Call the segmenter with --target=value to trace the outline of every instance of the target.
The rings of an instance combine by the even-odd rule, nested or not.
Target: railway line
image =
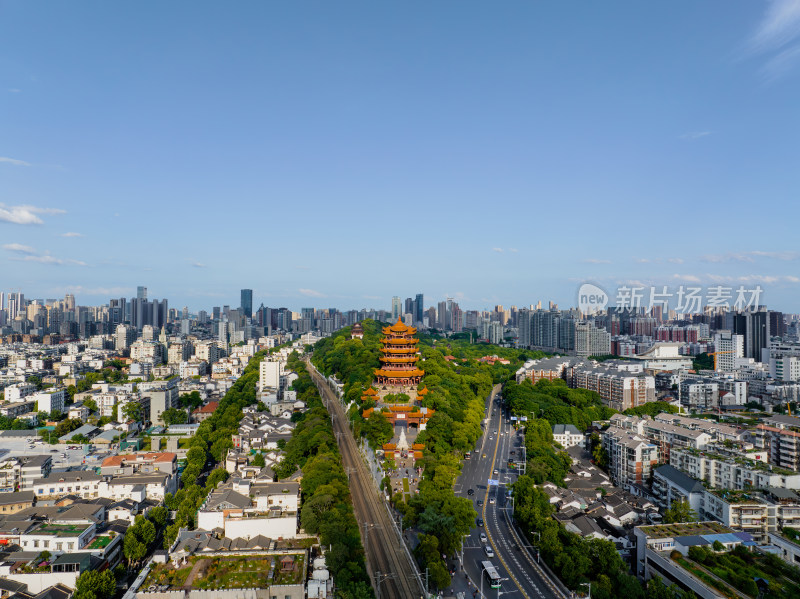
[[[333,429],[336,434],[345,469],[348,474],[351,494],[355,515],[361,530],[362,541],[364,545],[368,570],[377,599],[412,599],[425,597],[425,592],[411,562],[410,558],[388,510],[373,483],[359,452],[356,442],[347,424],[348,420],[342,406],[323,378],[306,359],[309,372],[319,391],[332,419]]]

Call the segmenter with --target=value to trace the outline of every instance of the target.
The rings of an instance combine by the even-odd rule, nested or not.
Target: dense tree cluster
[[[288,367],[299,375],[293,384],[300,400],[306,403],[307,409],[299,419],[291,437],[285,448],[285,456],[275,471],[280,478],[291,476],[298,468],[302,469],[303,506],[301,510],[301,525],[307,533],[318,534],[322,545],[329,548],[326,554],[326,563],[336,581],[340,596],[355,599],[374,597],[366,569],[359,527],[353,512],[347,476],[344,470],[329,415],[302,361],[295,352],[289,357]]]
[[[229,476],[225,468],[217,468],[208,475],[204,485],[198,484],[198,478],[205,469],[208,462],[220,462],[233,445],[231,437],[238,433],[238,426],[243,414],[241,409],[256,402],[256,387],[259,375],[259,364],[268,352],[264,351],[255,354],[246,367],[242,375],[221,400],[217,409],[212,416],[200,424],[197,431],[190,441],[187,453],[187,463],[181,476],[182,487],[173,495],[168,493],[164,502],[170,510],[176,511],[175,521],[167,527],[164,537],[164,545],[167,549],[174,541],[180,528],[193,529],[196,525],[196,514],[209,492]]]
[[[434,409],[435,413],[416,441],[425,444],[424,458],[417,463],[424,469],[418,492],[406,502],[400,493],[393,498],[394,505],[404,516],[404,525],[415,526],[422,531],[416,555],[423,569],[427,567],[432,583],[442,590],[450,584],[450,576],[442,556],[455,553],[460,546],[461,539],[473,526],[477,515],[470,499],[455,497],[452,487],[461,469],[461,459],[464,453],[473,449],[482,432],[481,424],[485,413],[485,399],[491,391],[494,382],[507,379],[526,357],[523,352],[484,345],[471,345],[467,339],[444,338],[433,335],[420,335],[421,368],[425,371],[423,386],[429,391],[421,401],[422,406]],[[314,352],[314,364],[327,375],[334,374],[345,383],[344,396],[357,435],[365,436],[374,448],[387,441],[393,432],[385,417],[374,413],[365,421],[361,416],[361,410],[375,406],[374,401],[361,401],[362,393],[374,380],[373,370],[378,366],[380,324],[370,320],[361,322],[364,332],[364,339],[349,339],[349,328],[317,343]],[[488,354],[497,354],[510,360],[512,364],[491,366],[476,360]],[[444,356],[457,356],[457,367],[450,363]]]
[[[651,417],[655,417],[658,414],[666,412],[672,414],[678,413],[679,409],[675,406],[663,401],[656,401],[654,402],[649,402],[643,405],[628,409],[624,411],[625,415],[641,417],[647,415]]]
[[[731,551],[723,552],[702,546],[690,547],[688,553],[689,558],[741,592],[752,597],[782,598],[797,597],[800,592],[800,569],[785,562],[777,555],[773,554],[756,555],[743,546],[739,545]],[[762,595],[756,582],[759,578],[769,584]]]
[[[107,569],[101,572],[97,570],[88,570],[84,572],[77,578],[75,592],[72,599],[110,599],[114,596],[116,589],[116,580],[112,571]]]
[[[523,530],[538,533],[531,535],[531,539],[539,548],[541,557],[570,589],[576,589],[583,582],[592,582],[592,597],[603,599],[615,597],[643,598],[644,591],[637,579],[627,573],[628,569],[611,542],[598,539],[585,540],[578,535],[568,531],[557,521],[551,517],[554,510],[547,495],[539,488],[531,476],[523,475],[512,485],[515,502],[515,515]]]
[[[543,418],[551,424],[573,424],[583,432],[590,426],[592,421],[609,419],[616,411],[603,405],[600,396],[595,392],[583,389],[570,389],[562,379],[551,380],[540,380],[534,386],[528,379],[519,384],[512,380],[507,382],[504,389],[504,396],[506,404],[514,415]]]

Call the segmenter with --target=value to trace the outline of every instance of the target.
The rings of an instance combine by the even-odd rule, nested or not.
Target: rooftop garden
[[[287,555],[263,555],[220,557],[210,557],[194,556],[190,558],[185,566],[175,569],[171,563],[157,565],[152,569],[141,588],[145,590],[152,586],[164,586],[174,590],[187,586],[201,590],[263,588],[273,585],[300,584],[305,580],[305,556],[301,554],[290,554],[291,562],[281,562]]]
[[[87,529],[87,525],[55,524],[44,524],[34,531],[32,534],[64,536],[76,536],[81,534]]]
[[[721,489],[710,487],[706,487],[710,492],[730,504],[747,503],[759,503],[761,499],[758,489],[738,490]]]
[[[91,543],[86,548],[92,550],[97,549],[103,549],[109,545],[112,541],[114,537],[107,535],[102,535],[94,538]]]
[[[736,598],[734,590],[751,597],[780,598],[800,597],[800,568],[788,564],[775,555],[750,552],[743,545],[727,552],[717,552],[705,547],[696,546],[690,548],[687,558],[674,551],[671,557],[680,565],[702,580],[728,597]]]
[[[683,536],[715,534],[728,533],[732,531],[721,523],[710,521],[706,522],[692,522],[665,524],[640,527],[640,530],[645,533],[648,537],[657,539]]]

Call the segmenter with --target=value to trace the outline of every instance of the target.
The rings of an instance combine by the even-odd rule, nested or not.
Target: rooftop
[[[709,521],[704,522],[696,522],[665,524],[636,527],[648,537],[652,539],[659,539],[699,535],[707,535],[732,533],[732,530],[719,522]]]

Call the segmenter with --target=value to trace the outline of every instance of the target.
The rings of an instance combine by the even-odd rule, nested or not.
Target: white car
[[[494,552],[491,547],[492,546],[486,545],[484,547],[484,551],[487,557],[492,558],[494,557]]]
[[[487,537],[485,533],[481,533],[480,536],[480,542],[486,544],[488,541]]]

